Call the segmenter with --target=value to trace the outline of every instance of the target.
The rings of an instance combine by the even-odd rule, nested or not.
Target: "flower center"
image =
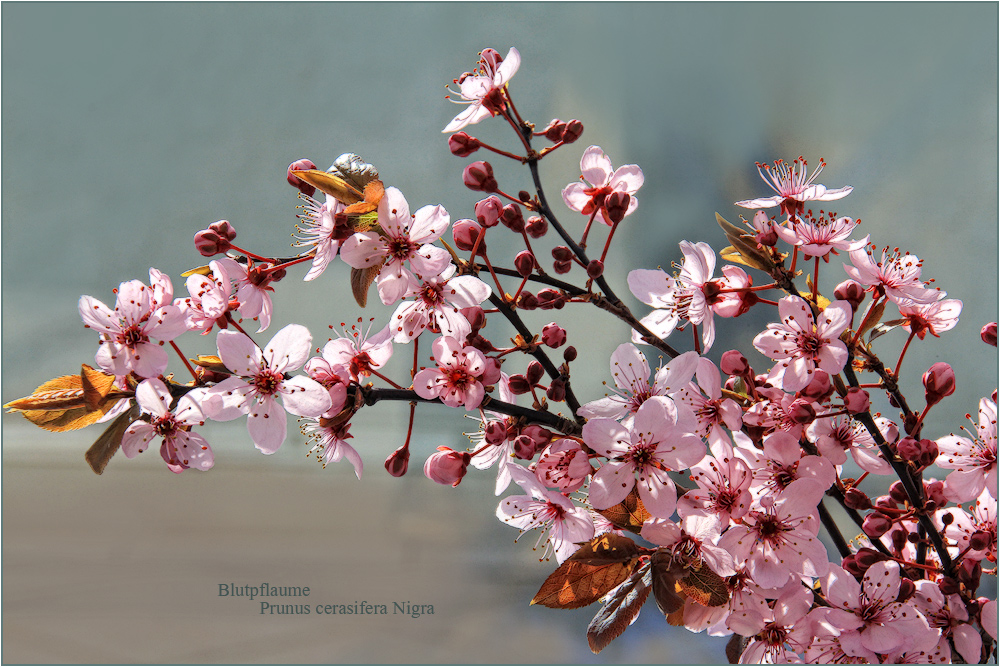
[[[282,375],[276,371],[265,369],[256,375],[253,380],[253,384],[257,391],[260,395],[269,396],[275,394],[278,390],[279,385],[285,380]]]
[[[149,339],[137,325],[133,325],[123,330],[119,337],[119,342],[120,342],[130,348],[135,348],[139,343],[148,342]]]
[[[177,423],[173,415],[168,413],[167,415],[157,419],[151,424],[158,435],[166,439],[173,437],[179,428]]]
[[[413,244],[407,238],[393,238],[388,243],[388,252],[390,257],[403,261],[410,257],[415,249]]]

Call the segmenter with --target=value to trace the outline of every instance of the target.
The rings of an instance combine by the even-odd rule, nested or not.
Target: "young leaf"
[[[679,592],[703,606],[717,607],[729,602],[729,593],[724,579],[706,566],[701,565],[686,569],[686,575],[677,582]]]
[[[683,569],[674,565],[669,551],[659,550],[651,557],[651,582],[654,599],[662,613],[667,616],[683,608],[684,598],[678,594],[677,585],[677,576],[682,573]]]
[[[107,464],[119,448],[123,436],[128,426],[138,418],[141,412],[137,404],[133,404],[129,410],[119,415],[98,438],[85,454],[85,459],[95,473],[101,475]]]
[[[887,300],[881,300],[871,303],[867,309],[859,327],[858,336],[859,338],[879,324],[884,313]]]
[[[737,634],[734,634],[727,643],[725,649],[727,659],[731,665],[740,663],[740,658],[748,643],[748,638]]]
[[[211,371],[227,374],[231,374],[230,370],[226,368],[220,357],[213,355],[198,355],[197,359],[190,359],[190,361],[196,365]]]
[[[294,176],[345,204],[351,204],[363,201],[364,197],[361,192],[341,177],[327,172],[313,169],[314,170],[295,170]]]
[[[609,508],[596,511],[607,519],[617,528],[630,531],[636,534],[640,533],[644,522],[652,516],[644,507],[634,487],[622,502]]]
[[[624,582],[606,596],[606,602],[588,626],[587,637],[592,652],[598,653],[617,637],[637,618],[642,605],[648,596],[651,586],[651,573],[649,563],[641,567]]]
[[[29,421],[46,430],[60,432],[82,428],[95,422],[110,410],[117,402],[118,398],[99,399],[96,407],[92,409],[88,407],[88,400],[82,377],[78,375],[66,375],[48,381],[39,386],[30,396],[12,401],[4,406],[12,411],[20,411]],[[91,393],[90,399],[95,399],[97,394]]]
[[[735,250],[744,258],[740,263],[771,273],[775,267],[768,251],[758,248],[757,243],[746,231],[730,223],[716,213],[717,222],[723,230]]]
[[[596,537],[579,549],[547,578],[530,603],[554,608],[571,609],[586,606],[596,601],[627,579],[638,561],[638,548],[632,540],[610,533]]]
[[[87,365],[83,364],[81,368],[81,383],[86,407],[90,410],[96,410],[102,402],[112,390],[115,376],[98,371]]]

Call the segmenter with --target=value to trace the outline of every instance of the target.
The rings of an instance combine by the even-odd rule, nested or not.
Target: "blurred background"
[[[378,166],[383,182],[401,188],[412,209],[442,203],[454,219],[472,216],[477,195],[460,184],[465,160],[450,155],[441,130],[460,108],[445,101],[445,85],[475,65],[478,50],[519,48],[523,64],[510,86],[521,114],[541,127],[554,117],[583,121],[583,139],[545,159],[541,176],[564,225],[579,231],[584,218],[563,209],[558,192],[579,175],[579,155],[590,144],[601,145],[615,164],[638,163],[646,175],[638,209],[620,229],[605,276],[641,317],[647,310],[629,296],[624,277],[631,268],[669,267],[682,239],[726,245],[713,213],[738,222],[737,200],[770,194],[753,163],[799,156],[829,165],[818,182],[856,189],[834,209],[857,219],[876,245],[898,246],[924,259],[923,276],[966,304],[960,324],[942,338],[913,343],[904,365],[903,391],[920,404],[920,373],[937,360],[954,364],[959,391],[933,410],[927,438],[955,431],[997,385],[997,355],[978,338],[981,325],[997,319],[997,6],[989,3],[632,4],[4,3],[2,7],[2,398],[5,403],[93,359],[97,339],[80,324],[76,301],[85,293],[113,305],[112,289],[157,267],[184,293],[180,273],[203,262],[190,243],[194,232],[223,217],[236,225],[242,247],[267,254],[287,254],[298,201],[283,177],[288,163],[306,156],[323,168],[348,150]],[[9,663],[106,662],[724,663],[724,641],[669,627],[648,607],[625,635],[595,657],[586,646],[585,628],[596,607],[564,612],[526,604],[555,564],[538,564],[534,534],[522,538],[494,518],[493,471],[472,473],[454,490],[434,484],[421,475],[422,461],[440,444],[461,448],[476,424],[441,410],[419,409],[409,475],[392,480],[380,464],[405,438],[406,405],[379,406],[357,416],[353,443],[367,463],[361,482],[345,462],[321,469],[292,425],[283,449],[267,459],[254,449],[240,421],[202,429],[217,454],[213,471],[172,476],[155,453],[113,460],[100,478],[82,460],[101,427],[65,434],[48,434],[15,415],[3,416],[3,661]],[[392,311],[378,303],[361,312],[349,296],[347,267],[336,263],[319,280],[305,284],[294,269],[278,286],[272,329],[257,337],[261,344],[289,321],[307,325],[320,346],[335,326],[364,317],[383,325]],[[261,617],[255,602],[217,597],[220,583],[310,586],[312,603],[403,602],[434,605],[434,617]],[[610,352],[629,337],[627,327],[580,305],[528,318],[535,328],[557,318],[581,353],[573,383],[583,402],[603,396]],[[722,321],[711,359],[737,344],[745,354],[768,315]],[[514,136],[500,122],[466,128],[487,142],[517,151]],[[489,158],[510,193],[531,185],[527,171]],[[906,336],[900,330],[877,341],[876,350],[892,366]],[[179,341],[187,355],[214,353],[213,338],[189,334]],[[839,257],[820,271],[829,288],[844,278]],[[389,373],[403,378],[410,355],[404,353]],[[668,342],[689,350],[690,336],[677,334]],[[491,324],[495,341],[513,335]]]

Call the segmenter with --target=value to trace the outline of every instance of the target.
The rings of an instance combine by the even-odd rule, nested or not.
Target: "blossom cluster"
[[[187,296],[175,296],[171,278],[153,267],[148,282],[121,282],[113,309],[93,296],[80,297],[80,318],[98,336],[95,363],[108,380],[98,399],[82,374],[77,406],[101,422],[118,422],[121,449],[130,459],[156,443],[170,471],[210,470],[215,453],[195,429],[207,422],[246,418],[248,437],[263,454],[274,454],[288,438],[288,413],[295,416],[323,466],[346,458],[362,478],[363,456],[352,444],[351,421],[358,411],[389,399],[411,403],[406,439],[383,463],[391,476],[407,474],[415,409],[431,403],[470,412],[479,424],[468,449],[441,446],[424,461],[423,473],[439,485],[458,486],[471,469],[495,469],[498,519],[524,532],[539,530],[535,547],[560,565],[537,598],[566,609],[600,600],[604,605],[587,632],[595,652],[623,632],[650,591],[670,625],[730,638],[730,658],[742,662],[981,662],[996,648],[996,601],[979,595],[982,574],[994,575],[997,556],[997,474],[996,391],[981,400],[972,430],[933,439],[922,436],[930,409],[955,391],[955,372],[943,361],[923,372],[924,408],[912,411],[901,389],[900,369],[911,341],[940,336],[956,326],[963,304],[923,281],[918,257],[858,236],[859,220],[812,207],[847,198],[853,187],[825,188],[803,158],[756,165],[772,195],[734,203],[753,217],[736,226],[718,217],[730,246],[718,253],[706,242],[682,241],[672,269],[633,269],[624,280],[632,296],[650,309],[639,318],[616,296],[604,273],[608,249],[619,226],[636,213],[645,175],[634,163],[617,167],[599,145],[583,150],[578,178],[561,189],[564,212],[549,207],[537,173],[542,158],[579,140],[583,123],[555,119],[540,131],[521,117],[509,88],[522,60],[513,47],[506,55],[484,49],[475,70],[454,79],[453,101],[467,105],[445,128],[451,153],[463,158],[482,149],[529,166],[536,191],[501,187],[488,161],[474,161],[463,170],[464,185],[485,195],[458,221],[439,203],[413,211],[400,189],[382,184],[374,167],[347,153],[324,172],[308,159],[293,161],[285,175],[301,199],[295,256],[274,257],[239,248],[233,224],[219,220],[195,234],[195,248],[211,262],[186,276]],[[356,325],[317,347],[305,326],[287,323],[262,346],[240,325],[253,319],[260,334],[270,328],[276,284],[301,263],[309,282],[328,272],[349,273],[351,294],[363,308],[374,283],[380,303],[393,310],[383,324]],[[595,307],[629,324],[633,333],[610,355],[611,392],[602,397],[572,384],[573,370],[588,334],[569,331],[555,320],[533,329],[528,313],[561,309]],[[770,362],[757,370],[737,348],[712,357],[717,328],[752,311],[767,313],[771,322],[746,343]],[[465,131],[493,118],[515,131],[518,153],[488,145]],[[187,332],[214,336],[214,348],[189,362],[176,341]],[[392,379],[384,370],[393,353],[410,344],[414,361],[408,377]],[[511,233],[524,247],[509,262],[490,254],[487,240]],[[894,334],[907,336],[894,366],[886,367],[878,350]],[[885,392],[899,417],[871,413],[870,390]],[[170,345],[192,376],[184,385],[167,373]],[[586,255],[594,220],[606,229],[600,258]],[[860,537],[846,540],[828,506],[838,504]],[[7,407],[56,411],[40,393]],[[667,339],[690,326],[692,350],[680,352]],[[589,573],[595,562],[615,569],[599,581]],[[996,346],[996,323],[983,327],[983,341]]]

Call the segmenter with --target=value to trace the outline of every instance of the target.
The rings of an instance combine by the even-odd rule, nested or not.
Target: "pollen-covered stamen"
[[[284,381],[283,375],[274,370],[264,369],[254,376],[252,383],[259,395],[264,396],[269,396],[278,392],[279,385]]]
[[[133,325],[124,328],[118,336],[118,342],[130,348],[134,348],[141,343],[149,342],[149,338],[138,325]]]
[[[807,333],[803,332],[798,334],[796,338],[796,346],[803,355],[811,359],[816,359],[818,354],[827,341],[811,333]]]
[[[477,382],[476,378],[468,373],[462,368],[448,370],[447,377],[449,386],[464,390],[468,386]]]
[[[629,450],[623,457],[624,461],[630,463],[637,469],[641,469],[653,463],[656,459],[655,455],[656,443],[651,443],[643,441],[632,445]]]
[[[168,413],[162,417],[155,419],[151,424],[158,435],[166,439],[172,438],[180,428],[173,414]]]
[[[419,248],[418,244],[413,243],[405,236],[391,238],[387,242],[387,249],[389,257],[400,261],[404,261],[411,257]]]
[[[522,529],[515,541],[516,542],[527,532],[534,529],[544,529],[548,528],[565,517],[566,511],[562,506],[547,500],[544,505],[540,502],[531,503],[531,508],[511,515],[512,520],[528,517],[526,528]],[[537,551],[539,546],[543,546],[543,552],[539,560],[547,560],[554,553],[555,547],[548,531],[541,530],[532,549]]]
[[[757,513],[756,517],[757,521],[756,531],[760,540],[769,544],[773,547],[780,545],[783,541],[783,535],[790,529],[776,516],[769,513]]]
[[[800,155],[790,165],[781,159],[775,160],[773,173],[769,164],[763,163],[757,163],[758,170],[762,178],[775,192],[784,197],[800,194],[813,184],[826,165],[822,158],[819,165],[812,174],[808,174],[807,161]]]
[[[785,627],[777,625],[775,621],[772,621],[767,624],[762,632],[757,635],[760,640],[767,644],[769,648],[776,649],[782,647],[785,643],[788,631]]]
[[[424,283],[419,292],[419,297],[427,306],[432,308],[440,304],[444,303],[444,301],[440,285],[429,283]]]

